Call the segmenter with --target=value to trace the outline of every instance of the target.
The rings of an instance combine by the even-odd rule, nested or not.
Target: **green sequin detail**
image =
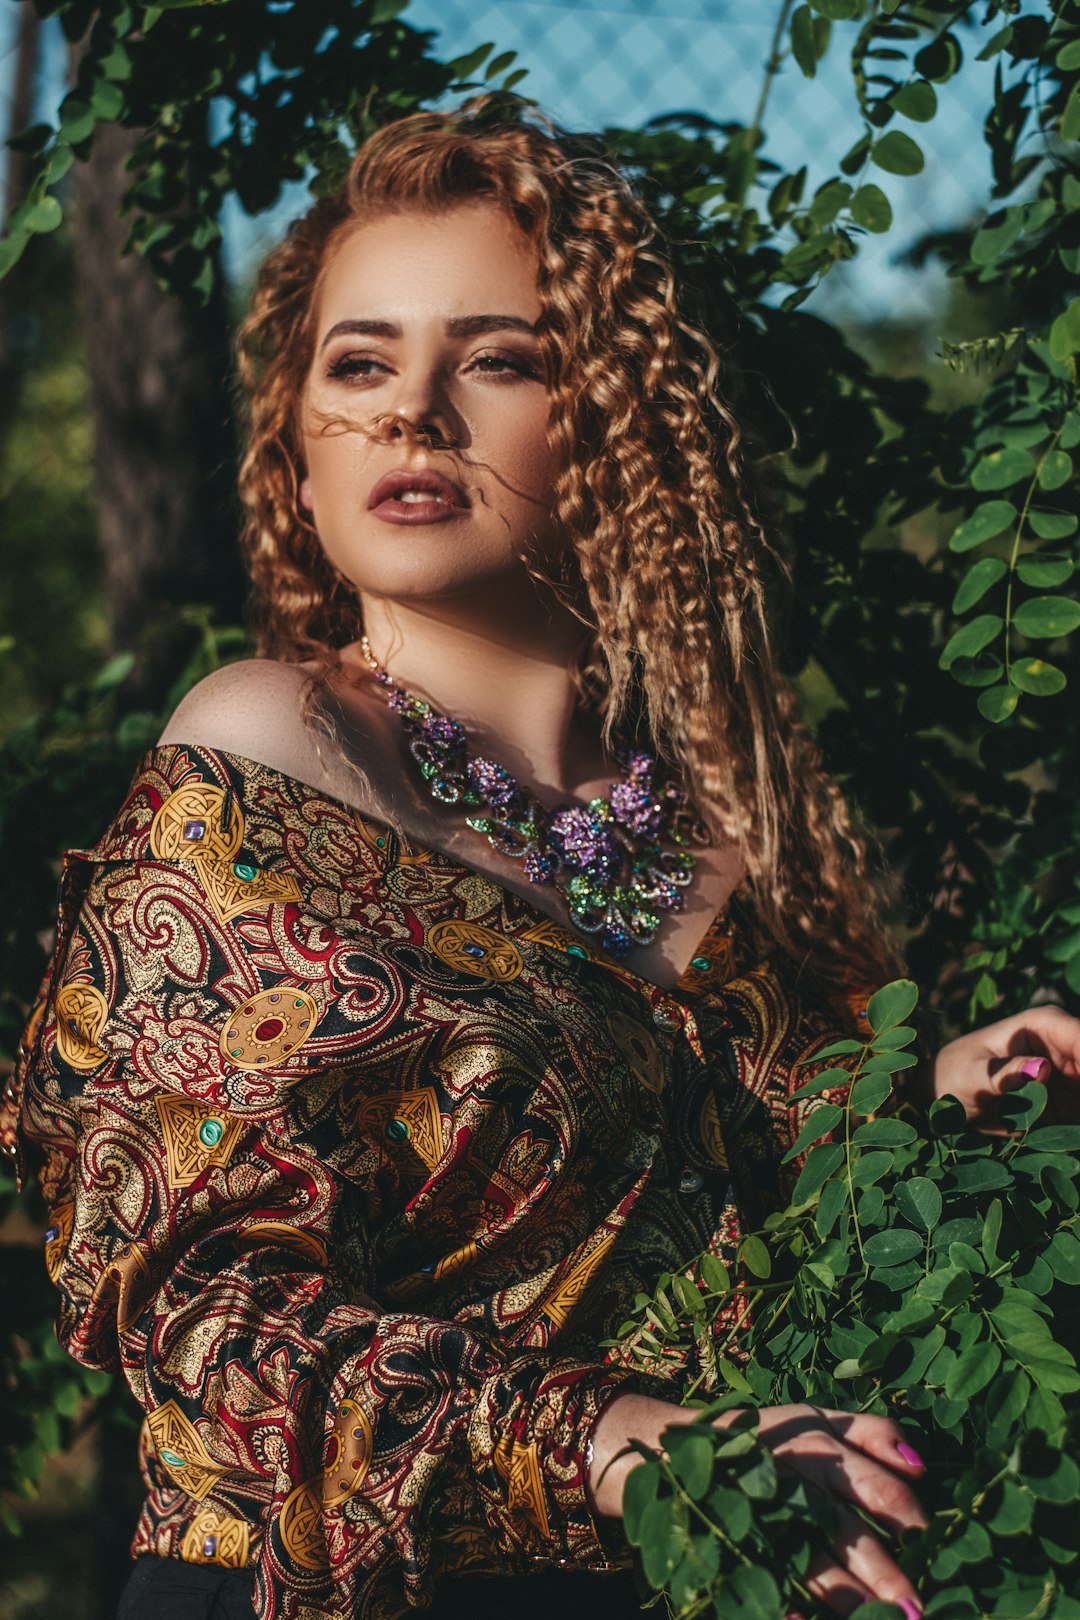
[[[258,869],[254,866],[247,863],[237,862],[233,866],[233,871],[236,877],[245,882],[249,882],[255,879],[258,874]]]
[[[198,1130],[199,1139],[205,1147],[213,1148],[217,1146],[224,1134],[224,1128],[221,1122],[216,1119],[210,1118],[203,1121]]]
[[[386,1134],[392,1141],[405,1141],[409,1136],[409,1127],[406,1121],[395,1116],[387,1124],[385,1128]]]

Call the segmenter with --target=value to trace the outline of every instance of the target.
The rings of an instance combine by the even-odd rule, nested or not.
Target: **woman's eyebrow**
[[[448,335],[456,337],[478,336],[502,330],[516,330],[535,336],[536,326],[520,316],[508,314],[478,314],[448,319],[446,326]],[[333,338],[344,335],[380,337],[393,340],[402,338],[402,327],[397,323],[379,319],[350,319],[335,323],[325,335],[319,348],[324,348]]]

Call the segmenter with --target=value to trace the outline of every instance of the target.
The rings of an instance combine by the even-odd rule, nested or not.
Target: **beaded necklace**
[[[550,809],[493,759],[471,756],[463,726],[398,684],[376,660],[365,635],[359,643],[364,658],[410,738],[409,748],[433,799],[446,804],[460,804],[482,813],[466,815],[466,823],[501,853],[520,860],[530,882],[559,888],[575,926],[587,934],[600,934],[603,947],[616,957],[652,942],[664,910],[679,911],[696,863],[688,845],[708,843],[708,834],[683,791],[671,780],[662,780],[657,760],[643,749],[621,746],[613,750],[622,774],[607,797]]]

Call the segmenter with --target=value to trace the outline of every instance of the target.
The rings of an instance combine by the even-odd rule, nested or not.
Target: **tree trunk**
[[[123,166],[138,137],[114,125],[97,130],[89,159],[74,168],[76,254],[93,415],[99,531],[105,567],[105,591],[115,647],[137,654],[129,692],[140,706],[158,707],[191,651],[198,633],[177,611],[187,603],[208,606],[218,622],[237,623],[241,616],[246,588],[238,551],[235,488],[236,439],[229,393],[231,363],[226,312],[220,293],[204,308],[161,290],[142,258],[121,253],[128,229],[119,212],[128,181]]]
[[[22,312],[23,292],[27,282],[27,259],[25,255],[0,282],[0,449],[4,444],[16,411],[26,349],[25,317]],[[28,0],[24,1],[19,19],[12,78],[8,136],[18,134],[32,122],[40,36],[40,20]],[[23,152],[7,148],[3,192],[4,220],[14,208],[25,200],[32,171],[32,162]]]

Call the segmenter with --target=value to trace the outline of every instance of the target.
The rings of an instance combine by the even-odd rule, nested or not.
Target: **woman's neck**
[[[560,604],[533,598],[528,611],[516,611],[509,602],[494,624],[491,616],[472,618],[457,605],[439,604],[437,617],[425,609],[368,598],[363,603],[365,627],[374,655],[400,684],[465,725],[471,752],[487,754],[551,801],[594,791],[598,781],[610,775],[611,763],[601,746],[599,721],[580,710],[570,668],[583,642],[583,626]],[[365,667],[358,646],[349,651],[350,667]]]

